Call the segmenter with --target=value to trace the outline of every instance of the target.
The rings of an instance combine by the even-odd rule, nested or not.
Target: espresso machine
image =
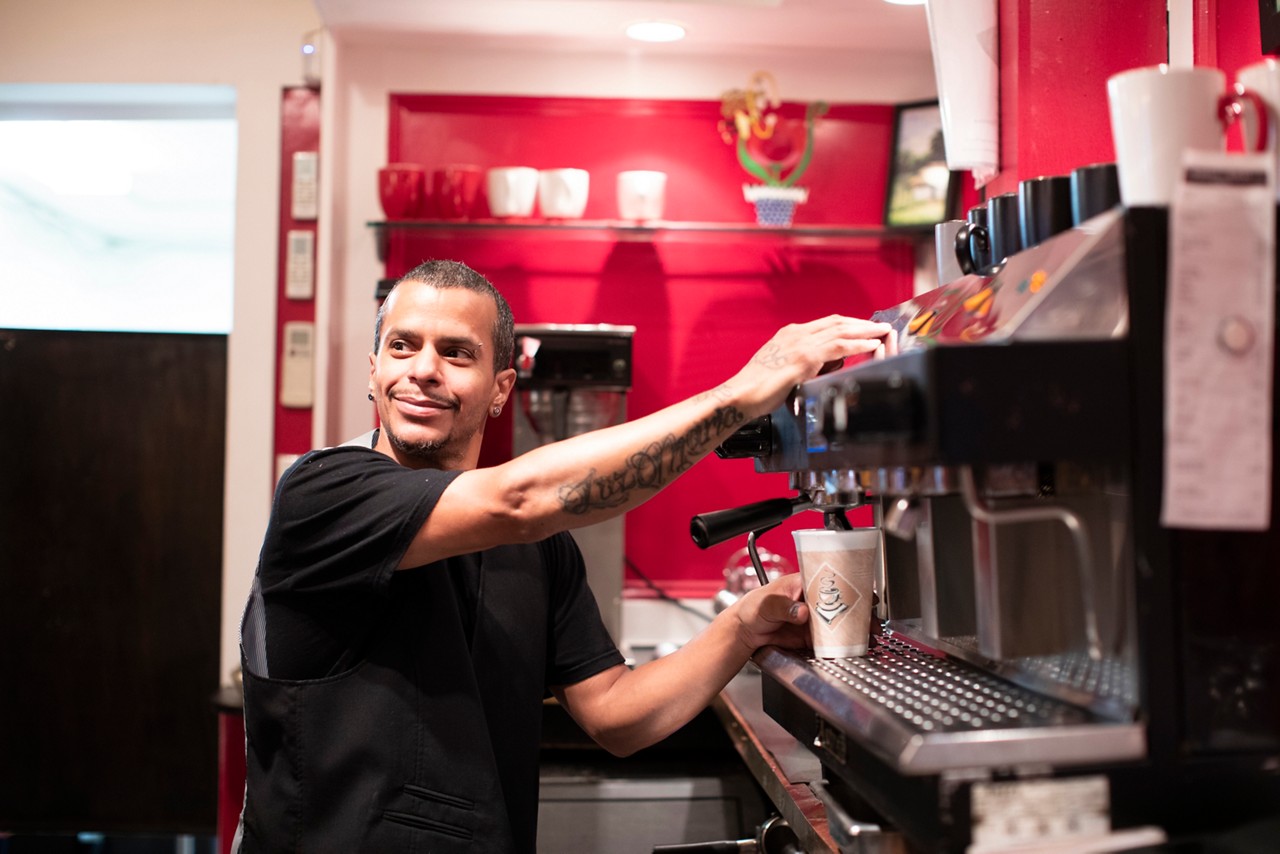
[[[750,544],[795,512],[823,511],[811,527],[848,525],[843,512],[867,505],[885,534],[871,649],[865,657],[832,660],[770,646],[757,653],[765,710],[821,761],[823,782],[814,785],[840,851],[964,852],[1043,849],[1038,845],[1109,838],[1116,846],[1179,842],[1263,825],[1280,840],[1280,554],[1273,468],[1271,526],[1262,533],[1175,529],[1161,526],[1167,210],[1116,208],[1009,258],[990,274],[968,274],[873,316],[896,330],[900,352],[819,377],[798,387],[786,405],[740,431],[717,451],[721,457],[755,457],[757,472],[787,472],[794,495],[694,518],[693,540],[704,547],[746,533]],[[1204,482],[1204,502],[1214,501],[1215,483]]]
[[[545,444],[621,423],[626,420],[626,395],[631,386],[633,326],[598,324],[516,324],[515,333],[516,400],[512,431],[513,453],[518,455]],[[621,607],[624,572],[624,520],[620,517],[570,531],[584,556],[588,581],[598,603],[605,624],[616,644],[621,642]]]

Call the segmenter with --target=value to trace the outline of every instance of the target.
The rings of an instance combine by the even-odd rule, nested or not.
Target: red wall
[[[1081,3],[1061,0],[999,0],[1001,173],[984,188],[988,196],[1017,190],[1018,180],[1040,176],[1066,174],[1078,166],[1115,160],[1106,97],[1106,78],[1124,69],[1163,62],[1167,56],[1165,2]]]
[[[628,403],[632,415],[642,414],[722,380],[780,324],[834,310],[863,315],[910,295],[912,245],[900,237],[782,239],[766,234],[663,236],[637,242],[618,241],[606,228],[569,235],[543,232],[483,236],[464,230],[392,236],[386,274],[394,277],[425,257],[457,257],[485,273],[505,292],[521,322],[611,322],[637,325],[635,387]],[[670,174],[666,218],[677,221],[751,223],[752,213],[738,189],[747,178],[716,131],[719,102],[392,95],[387,161],[417,162],[431,170],[450,163],[588,167],[594,179],[586,219],[607,221],[614,216],[613,176],[623,168],[662,169]],[[999,0],[1002,172],[978,195],[969,181],[960,210],[991,194],[1015,190],[1019,180],[1114,158],[1105,93],[1105,78],[1125,68],[1162,62],[1166,56],[1165,2],[1091,4],[1083,15],[1080,4],[1063,0]],[[640,568],[674,590],[718,585],[720,567],[737,542],[699,553],[684,534],[691,514],[786,492],[780,478],[754,476],[749,463],[708,460],[628,519],[628,553]],[[797,230],[831,224],[876,227],[881,220],[892,130],[892,106],[836,104],[818,126],[816,156],[804,181],[813,197],[796,215]],[[1196,63],[1234,71],[1260,58],[1257,4],[1251,0],[1195,0]],[[286,100],[283,186],[287,187],[290,150],[307,146],[312,123],[304,92]],[[277,452],[295,453],[308,446],[310,411],[277,410]],[[501,422],[492,431],[486,460],[502,458],[511,425]],[[765,536],[764,545],[790,551],[782,530]],[[282,322],[306,307],[281,302]],[[487,215],[483,198],[472,215]],[[305,133],[296,142],[289,129]]]
[[[1256,0],[1195,0],[1195,64],[1221,67],[1231,78],[1242,67],[1262,58],[1259,30],[1259,6]]]
[[[482,168],[521,165],[539,168],[582,167],[592,171],[592,186],[584,220],[607,220],[616,217],[614,178],[624,169],[656,169],[669,173],[665,220],[751,223],[754,217],[739,188],[750,180],[717,130],[721,107],[718,101],[408,95],[391,95],[388,162],[414,162],[433,170],[448,164],[473,164]],[[892,105],[834,105],[815,125],[815,157],[800,183],[812,189],[811,201],[797,211],[796,224],[836,223],[877,226],[881,223],[892,133]],[[780,112],[785,117],[803,116],[802,106],[788,103]],[[488,210],[481,198],[473,215],[484,217]]]
[[[390,231],[386,273],[393,278],[429,256],[461,260],[489,277],[510,301],[518,322],[608,323],[636,325],[634,381],[627,408],[633,418],[714,386],[735,372],[780,325],[837,311],[862,316],[909,298],[913,284],[914,238],[880,231],[892,133],[893,108],[885,105],[835,105],[818,124],[816,154],[802,184],[811,188],[811,200],[797,212],[795,230],[782,234],[754,229],[753,212],[740,193],[747,176],[717,132],[719,102],[393,95],[388,161],[418,163],[430,170],[452,163],[587,168],[593,184],[584,221],[607,221],[616,217],[613,181],[621,169],[652,168],[669,173],[665,218],[670,221],[746,225],[733,232],[659,232],[634,240],[623,239],[606,224],[575,232],[458,229]],[[627,516],[627,554],[638,568],[673,594],[708,596],[721,586],[724,561],[744,542],[731,542],[702,553],[689,540],[689,518],[698,513],[791,493],[784,477],[755,475],[750,462],[706,459],[670,488]],[[510,444],[510,422],[491,425],[484,462],[505,458]],[[766,536],[761,544],[791,554],[790,537],[781,529]],[[861,226],[859,234],[818,232],[822,225]],[[805,514],[802,525],[820,525],[817,514]],[[482,198],[473,214],[488,215]]]
[[[1106,96],[1106,79],[1113,74],[1126,69],[1167,61],[1166,3],[1162,0],[1089,4],[1084,15],[1080,3],[1063,0],[999,0],[1000,53],[1001,173],[983,189],[986,196],[1016,190],[1018,181],[1042,175],[1065,174],[1077,166],[1115,159]],[[1194,64],[1222,68],[1232,81],[1240,68],[1262,58],[1259,31],[1259,8],[1256,0],[1193,0]],[[1239,136],[1233,131],[1227,142],[1232,151],[1241,149]]]

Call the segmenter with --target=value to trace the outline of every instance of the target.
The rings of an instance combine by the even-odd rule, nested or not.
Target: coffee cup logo
[[[811,585],[811,593],[809,597],[814,614],[828,626],[834,628],[857,604],[861,597],[856,587],[843,578],[838,571],[829,564],[823,563]],[[851,602],[846,599],[846,590],[854,597]]]

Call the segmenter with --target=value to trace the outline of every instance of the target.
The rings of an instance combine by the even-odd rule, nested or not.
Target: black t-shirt
[[[261,553],[258,576],[265,612],[266,656],[272,678],[313,679],[344,672],[360,660],[386,608],[397,566],[406,549],[458,472],[405,468],[387,456],[367,448],[344,446],[306,454],[286,472],[277,489],[271,520]],[[569,535],[561,532],[537,544],[543,571],[550,574],[551,602],[547,622],[546,684],[550,686],[576,683],[624,660],[607,633],[587,584],[580,551]],[[447,571],[453,577],[468,643],[475,630],[481,584],[502,583],[502,548],[486,552],[459,556],[405,572]]]
[[[427,850],[510,854],[535,850],[542,701],[550,686],[575,684],[623,661],[601,621],[577,545],[566,532],[532,544],[511,544],[399,571],[394,567],[458,473],[408,469],[367,446],[347,446],[308,453],[284,474],[277,491],[242,634],[248,767],[243,837],[250,850]]]

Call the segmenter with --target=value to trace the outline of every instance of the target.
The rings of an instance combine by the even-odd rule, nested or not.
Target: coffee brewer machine
[[[626,396],[631,384],[633,326],[548,324],[521,325],[515,327],[515,356],[517,405],[513,422],[513,451],[517,456],[538,446],[625,421],[626,417]],[[571,531],[584,556],[589,584],[597,600],[604,622],[615,642],[621,642],[621,604],[624,573],[624,521],[621,517]]]
[[[755,457],[758,472],[788,472],[797,495],[694,518],[694,540],[704,546],[750,531],[753,538],[793,513],[815,508],[837,527],[845,509],[870,504],[886,543],[872,647],[864,658],[822,660],[771,646],[759,652],[765,710],[821,760],[828,827],[842,851],[964,852],[1104,836],[1115,844],[1186,840],[1264,824],[1280,840],[1280,540],[1273,463],[1270,528],[1262,533],[1172,529],[1160,524],[1164,435],[1164,340],[1167,210],[1118,208],[1011,257],[990,275],[967,275],[874,316],[898,332],[900,353],[827,374],[800,386],[788,404],[726,441],[720,456]],[[1212,503],[1219,487],[1209,477],[1201,500]]]

